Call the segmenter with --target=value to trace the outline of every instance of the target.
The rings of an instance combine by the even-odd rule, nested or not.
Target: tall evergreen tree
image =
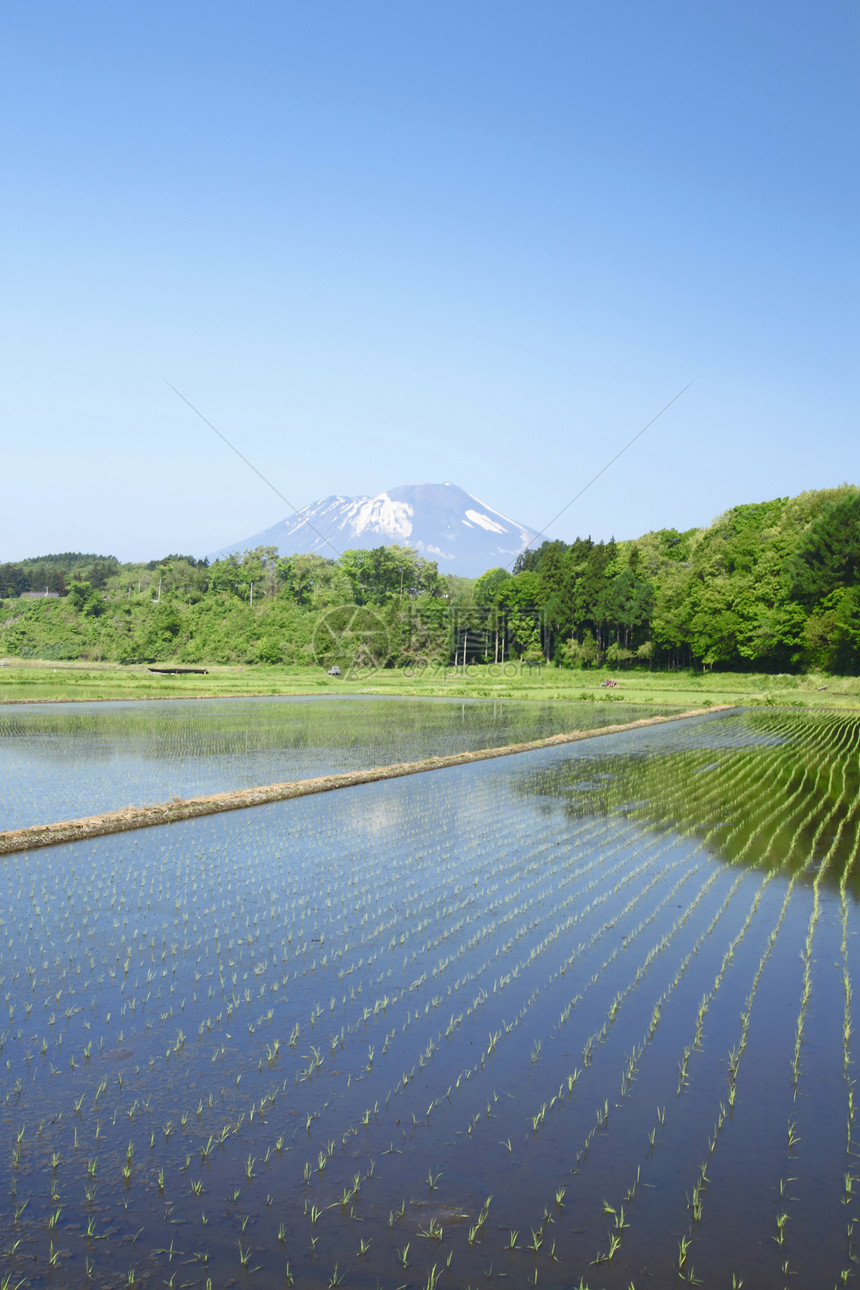
[[[785,574],[791,598],[809,608],[822,601],[839,587],[852,587],[860,583],[860,491],[827,506],[810,528],[792,556],[786,560]]]

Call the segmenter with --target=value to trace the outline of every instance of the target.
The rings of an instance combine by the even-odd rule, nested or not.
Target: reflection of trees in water
[[[563,732],[573,727],[592,728],[650,712],[621,705],[528,703],[455,699],[344,698],[279,698],[138,702],[35,708],[0,708],[0,829],[16,828],[192,796],[214,793],[527,741]]]
[[[0,711],[0,738],[20,740],[28,755],[52,759],[113,757],[126,751],[139,757],[201,756],[257,750],[316,747],[372,747],[385,739],[396,749],[405,739],[411,747],[426,741],[429,753],[439,752],[438,739],[453,736],[464,749],[539,738],[571,729],[589,729],[672,710],[618,705],[609,706],[436,699],[349,698],[339,699],[191,701],[192,711],[172,700],[155,712],[151,702],[85,711],[37,713]]]
[[[564,799],[565,809],[577,818],[585,814],[623,814],[632,821],[702,837],[710,848],[728,862],[813,875],[825,865],[827,882],[838,885],[847,868],[849,886],[856,899],[860,899],[860,762],[860,716],[832,712],[811,714],[755,711],[689,730],[673,727],[678,747],[569,761],[522,778],[522,790]]]

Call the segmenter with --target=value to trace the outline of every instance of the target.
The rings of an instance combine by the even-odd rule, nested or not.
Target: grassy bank
[[[249,666],[211,666],[207,675],[156,675],[143,665],[123,666],[101,663],[61,663],[0,659],[0,702],[34,702],[355,693],[428,697],[439,696],[575,702],[580,701],[625,702],[690,706],[761,703],[806,706],[860,706],[860,678],[809,674],[804,676],[719,672],[625,672],[565,670],[552,667],[530,668],[469,665],[466,669],[433,667],[417,672],[393,669],[331,678],[320,667]],[[609,679],[618,683],[610,688],[601,684]]]

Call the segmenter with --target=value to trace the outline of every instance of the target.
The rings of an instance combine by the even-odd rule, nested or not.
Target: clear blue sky
[[[549,532],[557,537],[631,538],[654,527],[703,525],[730,505],[859,480],[857,419],[858,68],[860,11],[855,1],[663,3],[534,0],[129,2],[7,0],[0,13],[3,144],[3,432],[0,561],[71,548],[143,560],[175,551],[203,554],[284,518],[286,508],[161,381],[166,376],[298,507],[331,493],[375,493],[396,484],[453,481],[523,523],[540,528],[694,375],[697,382]]]

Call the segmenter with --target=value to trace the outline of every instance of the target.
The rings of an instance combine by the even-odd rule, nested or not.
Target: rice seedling
[[[443,1233],[442,1225],[435,1217],[431,1216],[425,1229],[419,1228],[418,1235],[433,1240],[441,1240]]]

